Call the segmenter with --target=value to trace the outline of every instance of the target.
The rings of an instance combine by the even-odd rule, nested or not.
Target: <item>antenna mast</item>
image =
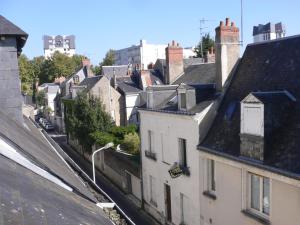
[[[241,0],[241,46],[243,46],[243,0]]]

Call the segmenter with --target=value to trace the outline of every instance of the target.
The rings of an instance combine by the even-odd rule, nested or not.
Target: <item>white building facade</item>
[[[272,40],[285,37],[286,33],[285,25],[280,22],[280,23],[273,24],[275,23],[268,23],[264,25],[260,24],[258,26],[254,26],[253,29],[253,42],[256,43],[258,42]]]
[[[141,146],[143,189],[144,206],[146,210],[163,224],[173,224],[177,225],[184,224],[200,224],[200,188],[202,181],[199,174],[202,167],[200,160],[199,153],[195,148],[199,142],[199,135],[203,136],[206,130],[205,128],[211,119],[206,116],[214,107],[211,103],[203,110],[195,115],[181,115],[170,113],[144,110],[140,110],[140,128]],[[177,177],[173,173],[178,165],[184,173]]]
[[[47,58],[51,57],[55,51],[57,51],[71,57],[72,56],[75,54],[75,36],[73,35],[68,35],[70,36],[65,35],[61,36],[63,35],[51,36],[45,35],[44,37],[43,35],[44,49],[44,57]]]
[[[118,65],[126,65],[130,64],[135,65],[140,65],[141,69],[145,70],[152,65],[154,65],[157,59],[165,59],[166,57],[165,53],[165,49],[167,45],[148,44],[145,40],[141,40],[139,45],[134,45],[130,47],[118,50],[115,51],[115,64]],[[193,48],[187,48],[183,50],[184,54],[184,57],[189,58],[190,58],[196,55],[193,50]]]

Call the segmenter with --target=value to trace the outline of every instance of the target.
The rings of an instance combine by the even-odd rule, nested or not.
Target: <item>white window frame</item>
[[[247,202],[246,204],[247,210],[248,210],[253,213],[266,219],[269,219],[271,212],[271,188],[271,179],[268,177],[267,177],[254,173],[248,171],[247,174],[247,194],[246,198]],[[259,210],[256,209],[251,207],[251,183],[251,176],[257,176],[259,179]],[[268,179],[269,181],[269,212],[267,213],[263,211],[263,195],[264,187],[263,183],[264,179]]]

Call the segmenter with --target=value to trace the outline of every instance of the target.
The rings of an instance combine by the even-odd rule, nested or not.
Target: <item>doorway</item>
[[[165,184],[165,202],[166,214],[166,218],[168,222],[172,222],[172,218],[171,205],[171,189],[169,185],[167,184]]]

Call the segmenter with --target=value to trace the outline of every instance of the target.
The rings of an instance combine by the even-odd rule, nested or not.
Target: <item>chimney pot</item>
[[[226,18],[226,26],[229,26],[229,22],[230,22],[229,18]]]
[[[172,40],[172,46],[175,46],[175,42],[176,41]]]
[[[223,21],[220,21],[220,27],[224,26],[223,25]]]

